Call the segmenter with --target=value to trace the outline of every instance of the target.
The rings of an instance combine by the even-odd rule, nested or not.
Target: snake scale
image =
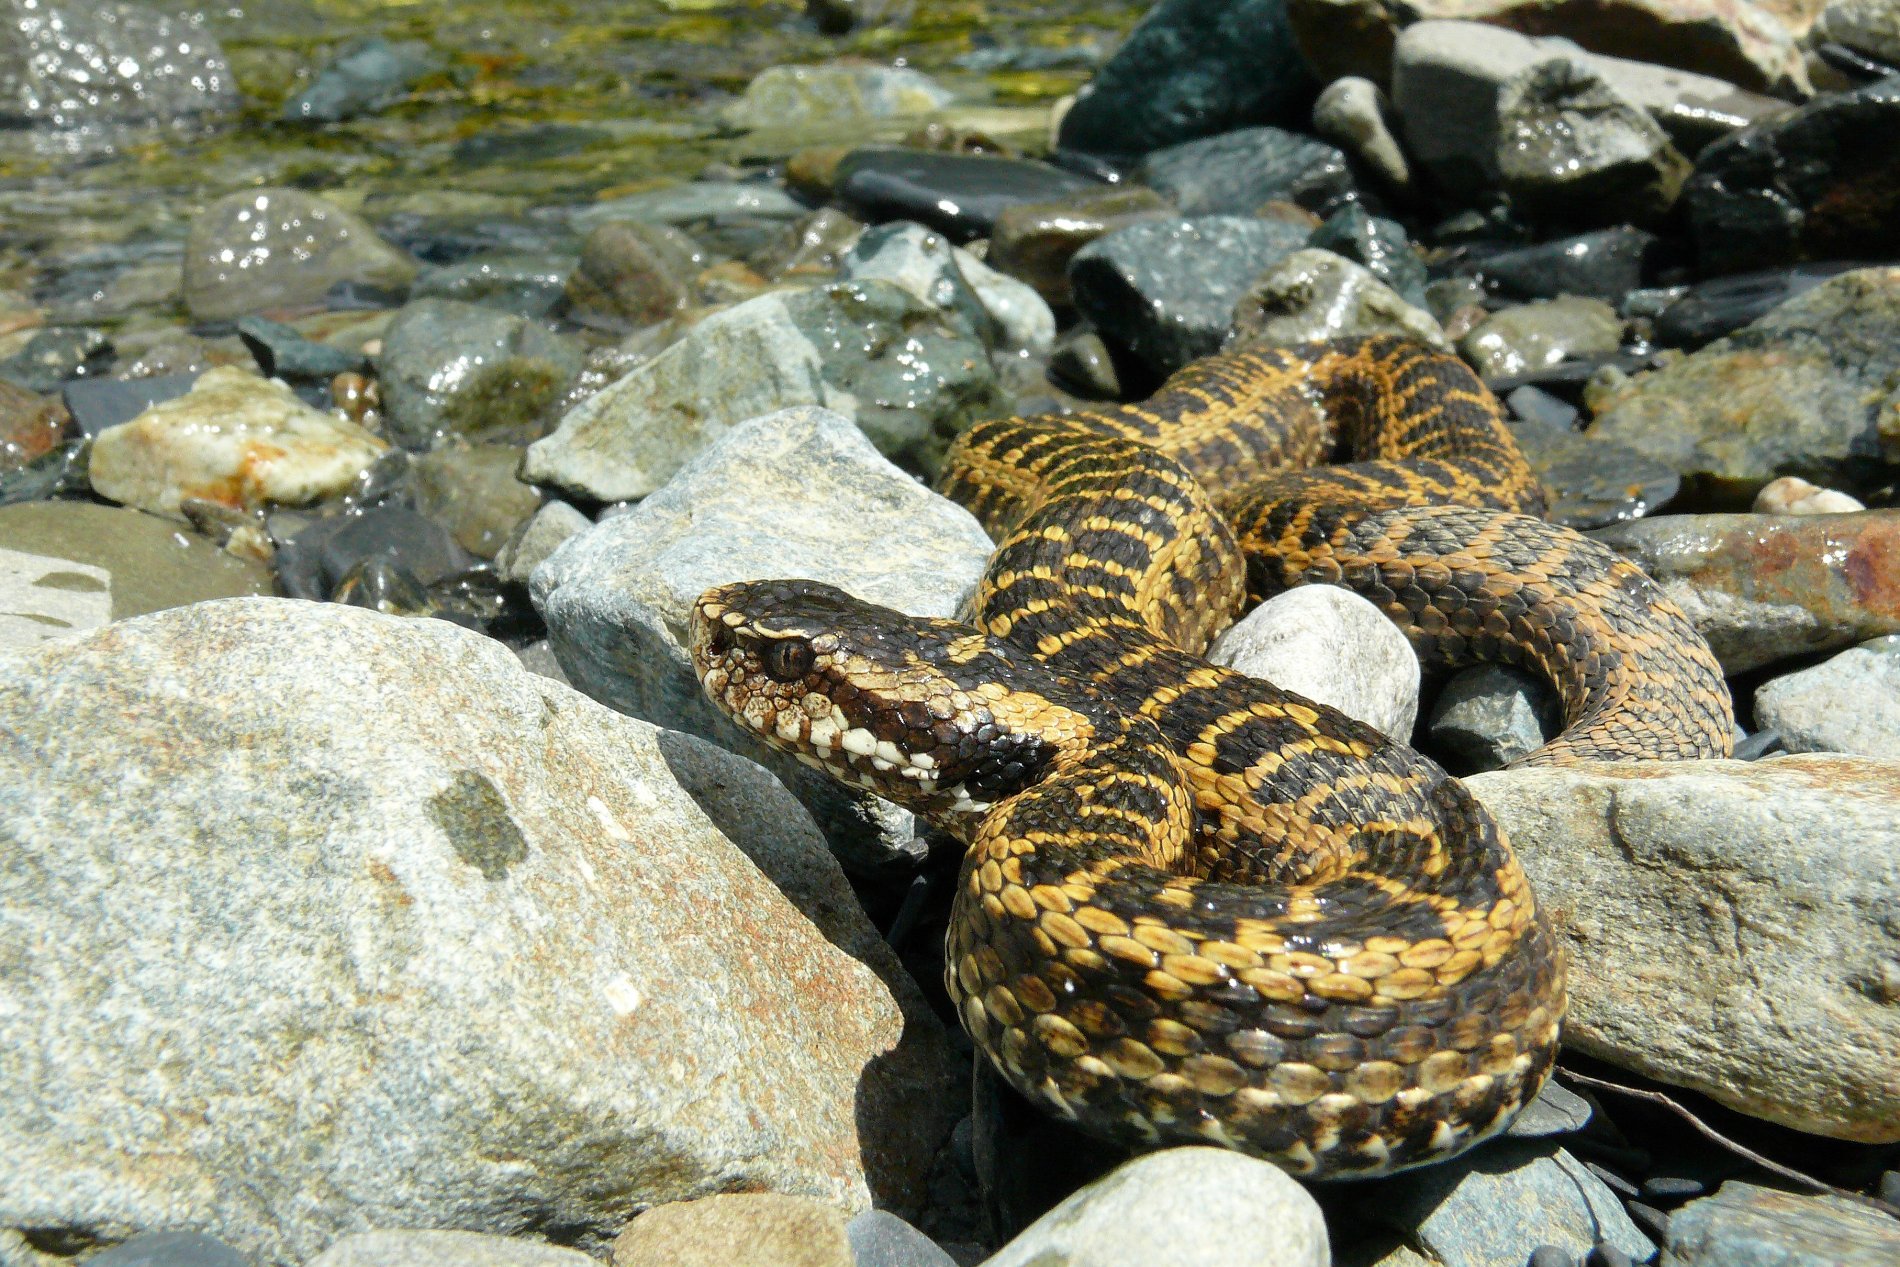
[[[1550,679],[1564,707],[1564,730],[1526,763],[1728,755],[1732,710],[1719,667],[1686,618],[1640,571],[1596,543],[1536,517],[1542,495],[1489,392],[1456,357],[1391,337],[1232,351],[1186,366],[1145,403],[977,424],[949,453],[940,487],[974,511],[998,543],[964,623],[907,618],[812,581],[757,581],[711,589],[696,604],[691,649],[706,692],[745,729],[842,779],[920,811],[967,842],[946,946],[946,983],[972,1039],[1030,1101],[1120,1144],[1213,1143],[1241,1149],[1311,1178],[1375,1175],[1446,1158],[1502,1129],[1548,1076],[1565,1010],[1564,957],[1501,830],[1461,784],[1411,748],[1329,708],[1200,658],[1242,604],[1309,581],[1355,589],[1397,620],[1428,667],[1488,659],[1520,663]]]

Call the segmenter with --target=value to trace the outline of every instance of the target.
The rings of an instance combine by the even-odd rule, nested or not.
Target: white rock
[[[1403,743],[1409,739],[1416,716],[1420,683],[1419,662],[1402,632],[1370,602],[1349,591],[1329,585],[1304,585],[1272,598],[1227,631],[1211,646],[1208,658],[1345,712]]]
[[[180,501],[192,497],[247,510],[269,505],[300,506],[344,491],[388,446],[359,425],[308,406],[280,381],[263,379],[233,367],[216,367],[199,376],[189,393],[157,404],[123,425],[108,428],[93,441],[88,472],[93,489],[103,497],[135,508],[183,519]]]
[[[1864,503],[1843,492],[1817,486],[1797,476],[1783,476],[1771,481],[1758,492],[1752,508],[1757,513],[1804,515],[1819,514],[1849,513],[1865,510]]]
[[[1313,129],[1321,136],[1353,154],[1384,179],[1397,193],[1411,190],[1413,176],[1410,164],[1389,123],[1390,103],[1383,90],[1369,79],[1348,75],[1332,82],[1318,96],[1313,109]]]

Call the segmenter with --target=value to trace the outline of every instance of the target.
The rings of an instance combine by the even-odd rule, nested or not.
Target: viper
[[[1539,518],[1543,497],[1493,396],[1457,357],[1408,340],[1375,337],[1297,347],[1236,349],[1186,366],[1146,402],[976,424],[948,454],[939,487],[975,512],[998,543],[962,622],[909,618],[810,580],[765,580],[718,587],[697,600],[689,641],[704,691],[745,730],[850,784],[915,809],[966,842],[946,947],[946,986],[972,1039],[1011,1086],[1045,1109],[1125,1146],[1219,1143],[1315,1178],[1376,1175],[1447,1158],[1500,1131],[1548,1077],[1565,1011],[1564,954],[1502,830],[1462,784],[1402,741],[1266,681],[1209,663],[1201,653],[1243,606],[1294,585],[1322,581],[1358,591],[1398,623],[1429,670],[1489,659],[1521,665],[1549,680],[1565,713],[1561,733],[1521,764],[1727,756],[1733,712],[1718,664],[1688,620],[1641,571],[1596,542]]]

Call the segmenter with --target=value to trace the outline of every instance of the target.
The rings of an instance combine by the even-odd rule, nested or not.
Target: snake
[[[1245,604],[1314,581],[1355,590],[1397,622],[1430,672],[1483,660],[1515,664],[1548,680],[1563,710],[1561,731],[1518,765],[1728,756],[1734,713],[1719,665],[1685,615],[1636,567],[1594,540],[1540,518],[1543,495],[1493,394],[1458,357],[1411,340],[1377,335],[1293,347],[1237,346],[1184,366],[1145,401],[976,423],[949,450],[938,488],[973,511],[997,545],[961,620],[907,617],[811,579],[753,580],[711,588],[695,602],[688,641],[703,690],[744,731],[845,782],[917,811],[964,845],[945,947],[945,983],[964,1028],[1004,1080],[1033,1103],[1095,1136],[1131,1149],[1210,1143],[1264,1158],[1311,1180],[1377,1176],[1446,1159],[1503,1130],[1550,1075],[1566,1010],[1565,953],[1502,829],[1462,783],[1396,737],[1202,654]]]

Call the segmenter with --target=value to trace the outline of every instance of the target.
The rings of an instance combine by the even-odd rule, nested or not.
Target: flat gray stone
[[[1297,1182],[1274,1165],[1221,1148],[1171,1148],[1135,1159],[1073,1194],[1005,1245],[984,1267],[1124,1267],[1131,1263],[1166,1263],[1173,1267],[1330,1267],[1327,1226],[1315,1201]]]
[[[956,1260],[927,1236],[901,1219],[884,1210],[871,1210],[855,1216],[845,1227],[855,1267],[957,1267]]]
[[[840,415],[805,407],[753,419],[732,429],[642,503],[567,540],[532,576],[531,591],[562,665],[580,690],[615,709],[706,737],[759,759],[792,786],[851,866],[874,866],[915,857],[914,829],[909,813],[843,789],[824,776],[755,744],[705,698],[684,645],[692,604],[708,587],[742,580],[799,576],[829,582],[863,598],[918,616],[953,617],[973,590],[992,546],[970,513],[926,489],[877,453],[863,434]]]
[[[1841,752],[1873,757],[1900,757],[1900,636],[1890,636],[1844,651],[1821,664],[1768,681],[1755,690],[1755,714],[1759,728],[1779,731],[1784,749],[1791,752]]]
[[[1613,308],[1602,301],[1572,296],[1517,305],[1492,314],[1458,341],[1459,351],[1485,379],[1511,377],[1552,367],[1565,361],[1612,354],[1620,349],[1623,324]]]
[[[454,1230],[404,1230],[367,1231],[343,1237],[309,1262],[306,1267],[594,1267],[595,1260],[575,1250],[517,1238]]]
[[[1417,710],[1420,681],[1419,662],[1404,635],[1376,606],[1354,593],[1334,586],[1315,584],[1296,587],[1265,602],[1219,637],[1209,650],[1208,658],[1335,708],[1405,743],[1409,739]]]
[[[1900,1084],[1893,1079],[1893,1054],[1900,1044],[1900,931],[1892,919],[1900,886],[1900,762],[1816,754],[1744,762],[1626,763],[1503,771],[1472,776],[1467,783],[1515,844],[1540,904],[1571,951],[1566,1045],[1667,1083],[1696,1090],[1742,1112],[1812,1133],[1869,1143],[1900,1140]]]
[[[559,1226],[580,1249],[601,1249],[637,1207],[744,1187],[814,1195],[847,1212],[878,1203],[912,1209],[951,1120],[964,1069],[797,805],[757,768],[701,742],[622,717],[521,668],[505,646],[444,622],[397,619],[341,605],[247,598],[164,612],[0,659],[0,722],[16,741],[0,750],[0,892],[9,964],[0,1027],[0,1226],[80,1243],[182,1224],[201,1228],[264,1264],[298,1264],[363,1225],[500,1231]]]
[[[1789,1193],[1739,1181],[1729,1181],[1715,1194],[1692,1201],[1671,1215],[1662,1267],[1887,1267],[1900,1259],[1900,1221],[1842,1198]]]

